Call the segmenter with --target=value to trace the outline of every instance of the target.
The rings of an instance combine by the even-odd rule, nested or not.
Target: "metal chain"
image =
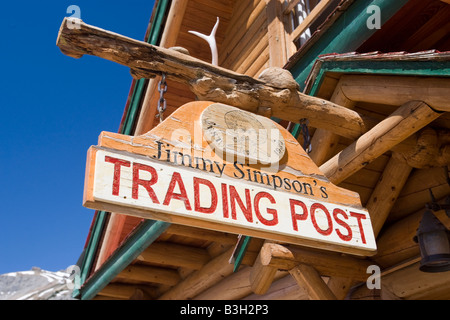
[[[157,117],[158,116],[161,123],[164,119],[163,118],[163,114],[165,111],[167,107],[167,102],[164,97],[164,93],[167,92],[168,86],[167,88],[166,76],[163,72],[161,79],[158,84],[158,90],[160,94],[160,98],[159,98],[157,107],[158,113]]]
[[[308,154],[311,152],[312,148],[311,142],[311,138],[309,132],[308,126],[309,122],[306,118],[300,120],[300,124],[304,141],[303,147]]]

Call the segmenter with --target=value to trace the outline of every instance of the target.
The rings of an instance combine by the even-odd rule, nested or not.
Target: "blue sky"
[[[128,68],[96,57],[85,56],[80,59],[73,59],[62,54],[56,44],[57,34],[63,18],[71,15],[66,12],[68,5],[79,5],[82,20],[87,23],[137,39],[143,40],[153,7],[153,0],[102,1],[58,1],[38,1],[2,2],[0,25],[1,44],[0,57],[1,66],[0,103],[2,114],[2,132],[0,152],[0,216],[0,274],[28,270],[35,266],[51,271],[58,271],[76,263],[85,243],[94,212],[82,206],[82,200],[86,154],[89,147],[97,144],[97,138],[101,131],[117,132],[121,119],[132,80]]]

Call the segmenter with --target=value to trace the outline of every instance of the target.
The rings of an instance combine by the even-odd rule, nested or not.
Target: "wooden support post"
[[[316,6],[302,22],[291,34],[291,41],[296,41],[309,27],[325,10],[332,2],[332,0],[321,0]]]
[[[310,300],[336,300],[336,296],[332,292],[316,270],[312,266],[301,264],[290,270],[290,273],[297,282],[299,286],[307,290]]]
[[[316,250],[297,247],[288,247],[277,244],[267,243],[263,245],[260,254],[261,265],[274,267],[279,270],[290,270],[299,264],[305,264],[312,265],[322,276],[331,276],[351,278],[358,280],[365,280],[367,277],[367,268],[370,264],[369,261],[348,256],[344,256],[340,254],[331,252],[324,253],[320,251]]]
[[[398,197],[409,176],[412,169],[409,165],[399,160],[394,153],[386,166],[383,173],[378,182],[366,206],[371,218],[372,226],[374,231],[375,237],[378,235]]]
[[[188,4],[188,0],[173,0],[171,5],[164,28],[164,32],[160,42],[160,47],[169,48],[175,46],[176,42],[181,26],[182,21]],[[135,135],[143,134],[149,131],[153,122],[148,119],[154,119],[156,112],[156,102],[159,97],[154,94],[157,88],[159,77],[154,79],[150,79],[148,84],[142,105],[138,122],[136,126]]]
[[[267,292],[275,278],[278,268],[270,265],[270,261],[274,260],[285,261],[292,261],[293,257],[291,252],[283,246],[271,243],[272,242],[266,242],[262,247],[260,251],[252,268],[250,276],[250,281],[251,287],[253,292],[257,294],[264,294]]]
[[[312,160],[319,166],[321,165],[332,156],[335,154],[334,150],[335,150],[339,141],[340,136],[329,130],[320,128],[315,131],[311,141],[312,149],[309,155]],[[341,86],[341,82],[339,82],[336,87],[330,100],[332,102],[350,109],[353,109],[355,103],[347,98],[342,92]]]
[[[329,179],[333,183],[338,184],[393,147],[437,118],[442,114],[436,112],[423,102],[419,101],[411,101],[401,106],[392,114],[363,135],[355,142],[321,166],[320,169]]]
[[[266,82],[219,67],[176,51],[154,46],[88,25],[81,21],[79,30],[67,28],[67,17],[62,23],[57,40],[57,44],[63,53],[72,57],[79,58],[85,54],[89,54],[107,59],[129,67],[134,78],[152,78],[162,73],[166,74],[168,80],[172,80],[189,85],[190,89],[199,99],[223,103],[256,113],[260,110],[272,109],[271,116],[298,123],[302,118],[307,118],[312,126],[318,128],[324,128],[346,137],[355,139],[372,127],[374,123],[373,119],[361,115],[356,112],[323,99],[305,95],[298,91],[296,82],[292,79],[290,87],[279,87],[275,84]]]
[[[288,59],[287,54],[287,47],[285,33],[283,7],[283,1],[277,0],[266,0],[266,7],[268,26],[269,57],[269,67],[282,67],[286,63]]]
[[[150,263],[155,263],[172,266],[181,267],[194,270],[200,270],[211,258],[205,249],[169,243],[160,243],[158,242],[153,244],[138,256],[137,260]]]
[[[275,267],[264,265],[261,263],[260,256],[258,256],[255,263],[252,268],[250,276],[250,282],[252,291],[257,294],[265,294],[270,287],[275,277],[277,270]]]

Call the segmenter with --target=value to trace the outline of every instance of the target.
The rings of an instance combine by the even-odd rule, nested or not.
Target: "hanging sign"
[[[357,194],[333,185],[327,180],[289,132],[269,119],[230,106],[208,102],[194,102],[181,107],[162,123],[145,135],[134,137],[105,132],[100,136],[99,145],[90,148],[88,154],[84,201],[86,207],[221,231],[246,235],[358,255],[372,255],[377,251],[369,214],[361,205]]]

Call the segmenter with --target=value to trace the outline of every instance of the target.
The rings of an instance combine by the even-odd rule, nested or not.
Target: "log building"
[[[309,156],[331,183],[359,194],[362,205],[369,211],[377,246],[377,254],[363,257],[271,241],[262,238],[146,219],[107,211],[97,210],[81,260],[81,286],[74,294],[79,299],[251,299],[255,300],[322,299],[450,299],[450,255],[448,231],[450,227],[449,203],[450,117],[450,2],[446,0],[205,0],[156,0],[144,42],[188,54],[207,63],[212,61],[211,50],[206,41],[189,31],[195,31],[208,35],[219,20],[216,38],[219,67],[258,80],[267,68],[282,68],[292,73],[301,94],[326,101],[317,110],[255,107],[251,111],[271,118],[285,128],[306,148],[311,147]],[[131,136],[142,135],[158,125],[159,75],[152,77],[145,75],[145,62],[138,67],[124,58],[105,53],[102,57],[130,66],[134,76],[119,133]],[[426,243],[421,242],[419,226],[430,211],[447,238],[438,268],[423,269]],[[177,81],[168,76],[164,118],[168,117],[181,106],[197,99],[215,101],[214,90],[193,88],[189,82]],[[371,275],[371,265],[380,270],[379,286],[369,287],[367,280]],[[338,117],[327,113],[328,103],[341,107]],[[77,57],[76,48],[72,52],[60,42],[59,46],[64,53]],[[242,107],[237,99],[222,102]]]

